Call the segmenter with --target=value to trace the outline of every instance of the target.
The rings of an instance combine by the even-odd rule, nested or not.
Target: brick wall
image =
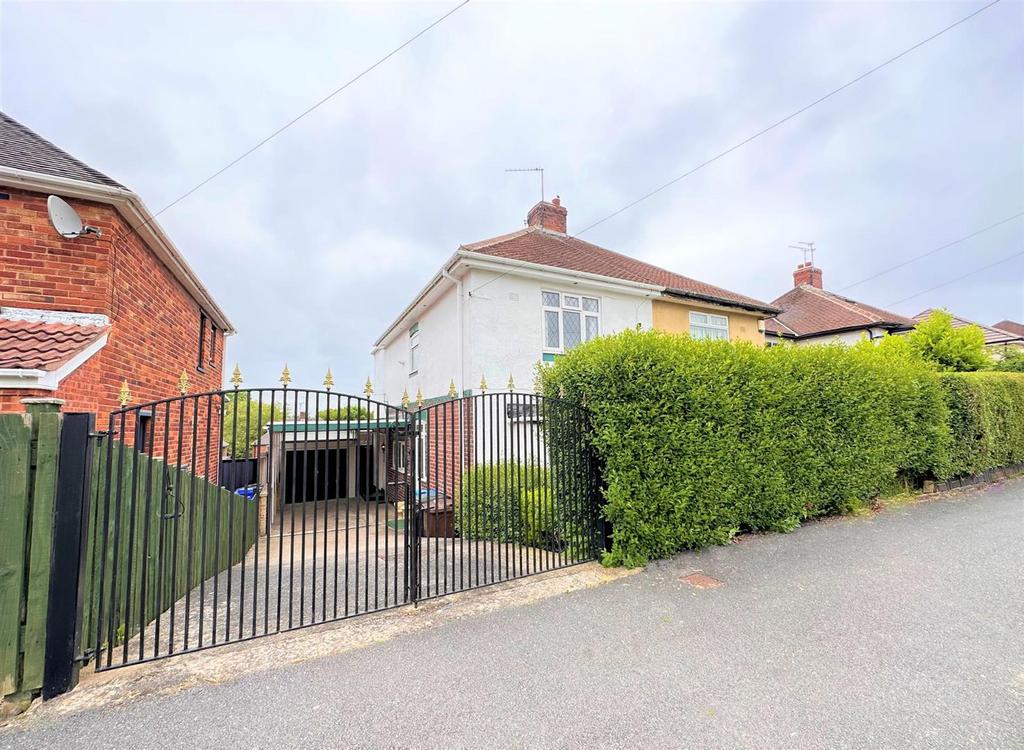
[[[222,332],[212,333],[208,321],[203,368],[198,370],[200,307],[116,210],[106,205],[79,200],[69,201],[86,223],[101,228],[102,236],[85,235],[74,240],[62,240],[50,225],[46,208],[46,195],[0,186],[11,198],[0,201],[0,306],[61,310],[105,314],[113,322],[106,346],[62,382],[56,393],[17,389],[0,390],[0,411],[22,411],[21,398],[36,396],[64,398],[64,411],[97,412],[99,426],[105,426],[109,412],[118,408],[117,397],[122,381],[127,378],[134,404],[175,396],[181,371],[188,373],[192,392],[220,389],[222,382],[224,341]],[[208,445],[215,463],[220,451],[219,430]]]

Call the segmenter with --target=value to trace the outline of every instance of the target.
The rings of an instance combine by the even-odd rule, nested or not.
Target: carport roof
[[[409,419],[392,419],[390,420],[360,420],[343,422],[335,421],[331,422],[313,420],[294,422],[274,422],[269,425],[269,429],[276,433],[296,433],[371,430],[378,429],[390,429],[409,425]]]

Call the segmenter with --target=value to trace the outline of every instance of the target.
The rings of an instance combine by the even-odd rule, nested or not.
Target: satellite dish
[[[50,195],[47,201],[48,212],[51,223],[59,235],[66,239],[74,239],[86,233],[101,235],[100,230],[95,227],[84,225],[77,212],[68,203],[58,196]]]

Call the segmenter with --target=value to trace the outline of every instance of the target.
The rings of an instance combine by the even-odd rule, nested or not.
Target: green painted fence
[[[242,524],[246,499],[217,487],[189,471],[139,453],[117,441],[110,447],[103,439],[94,446],[88,534],[83,589],[82,649],[95,647],[100,595],[100,569],[105,567],[103,578],[104,634],[110,627],[110,614],[113,610],[114,644],[132,636],[204,580],[242,560],[257,536],[256,513],[248,512],[249,524]],[[0,414],[0,696],[37,692],[42,686],[54,500],[56,485],[61,417],[52,405],[32,405],[26,414]],[[104,490],[109,456],[111,491],[108,507]],[[116,564],[119,573],[116,587],[110,574]]]
[[[48,411],[40,405],[25,414],[0,414],[0,696],[33,691],[41,688],[46,627],[47,595],[49,586],[53,504],[56,482],[60,418],[52,406]]]
[[[83,636],[85,648],[96,647],[97,618],[102,616],[101,646],[111,642],[115,645],[134,635],[202,581],[242,560],[257,536],[256,512],[248,511],[249,524],[242,525],[247,499],[215,486],[186,469],[151,458],[117,441],[111,447],[101,443],[94,452],[93,485],[84,593]],[[105,495],[108,460],[110,473],[109,504]]]

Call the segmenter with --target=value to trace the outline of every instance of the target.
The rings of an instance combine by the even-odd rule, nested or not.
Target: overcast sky
[[[949,24],[984,3],[489,4],[476,0],[275,140],[159,218],[240,331],[228,344],[228,367],[238,361],[250,385],[272,385],[286,360],[298,385],[316,386],[330,365],[341,389],[359,391],[372,368],[370,345],[459,244],[518,229],[540,190],[534,175],[506,175],[505,167],[544,166],[548,195],[559,194],[568,210],[569,232],[577,231]],[[584,235],[593,242],[769,302],[787,290],[800,255],[787,245],[815,240],[826,288],[837,289],[1024,210],[1024,2],[1005,1],[783,126]],[[0,108],[81,159],[137,191],[155,212],[454,6],[448,4],[70,4],[3,2],[0,6]],[[937,305],[988,324],[1006,317],[1024,321],[1024,256],[968,277],[968,272],[1024,249],[1024,220],[1017,220],[843,293],[883,307],[940,283],[954,282],[891,308],[907,315]]]

